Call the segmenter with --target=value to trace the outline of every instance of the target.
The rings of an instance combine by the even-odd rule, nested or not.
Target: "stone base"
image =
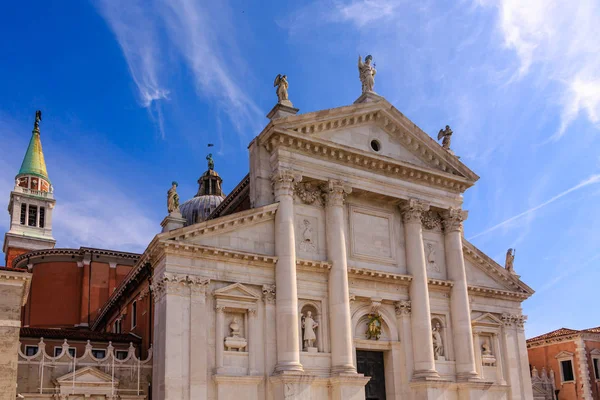
[[[477,382],[464,382],[458,384],[458,400],[477,400],[486,398],[486,393],[494,383],[492,382],[480,380],[479,378]]]
[[[378,95],[374,92],[364,92],[358,99],[354,101],[354,104],[376,102],[381,100],[384,99],[383,97]]]
[[[316,377],[308,374],[288,371],[285,371],[268,378],[272,386],[272,395],[274,400],[292,400],[311,400],[311,386]],[[246,397],[238,397],[242,399]]]
[[[298,113],[299,109],[293,107],[291,102],[287,101],[286,104],[282,103],[276,104],[271,111],[267,114],[267,118],[271,120],[285,117],[295,115]]]
[[[331,400],[365,400],[365,386],[371,378],[370,377],[366,377],[362,374],[354,373],[348,374],[340,374],[334,377],[330,378],[331,388]]]
[[[163,233],[166,232],[183,227],[186,221],[179,212],[174,212],[166,216],[161,223]]]
[[[318,348],[314,347],[308,347],[304,350],[306,350],[306,352],[311,353],[318,353]]]
[[[482,382],[482,380],[477,373],[473,372],[471,373],[457,373],[456,378],[457,378],[457,382],[474,383],[478,383]]]
[[[437,371],[433,370],[415,370],[413,373],[412,381],[414,382],[431,381],[445,381],[444,379],[440,378],[440,376]]]
[[[263,380],[263,376],[236,376],[214,375],[213,378],[217,386],[217,400],[241,399],[258,400],[258,386]]]

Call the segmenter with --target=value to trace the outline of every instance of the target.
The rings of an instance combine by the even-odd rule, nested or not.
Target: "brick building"
[[[542,383],[547,380],[551,386],[557,400],[600,400],[600,327],[590,328],[591,329],[578,330],[562,328],[527,340],[527,345],[529,361],[532,372],[532,379],[535,389],[536,383]]]

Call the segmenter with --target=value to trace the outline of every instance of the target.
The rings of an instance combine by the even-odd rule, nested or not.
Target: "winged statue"
[[[286,75],[278,74],[275,79],[274,83],[274,87],[276,87],[276,93],[278,98],[278,102],[280,103],[284,102],[289,101],[288,94],[288,85],[287,77]]]

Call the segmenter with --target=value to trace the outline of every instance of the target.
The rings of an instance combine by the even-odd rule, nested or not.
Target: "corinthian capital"
[[[421,223],[422,214],[428,211],[430,207],[428,203],[417,199],[411,198],[407,202],[400,205],[400,209],[402,217],[404,223]]]
[[[285,195],[292,196],[294,192],[294,186],[302,180],[302,176],[298,173],[294,171],[290,170],[283,169],[279,169],[273,173],[271,177],[276,199],[281,196]]]
[[[444,229],[446,232],[459,231],[462,229],[462,222],[467,219],[468,215],[468,211],[457,208],[451,208],[441,213],[442,216]]]
[[[323,191],[325,195],[326,201],[328,206],[343,206],[346,196],[352,192],[351,186],[342,181],[338,180],[331,180],[323,186]]]

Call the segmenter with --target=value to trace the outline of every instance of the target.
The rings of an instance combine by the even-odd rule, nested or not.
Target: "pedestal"
[[[364,92],[358,99],[354,101],[354,104],[376,102],[385,99],[381,96],[380,96],[374,92]]]
[[[312,400],[311,393],[311,386],[316,377],[313,375],[292,371],[284,371],[276,375],[269,378],[272,389],[273,400]]]
[[[331,400],[365,400],[365,386],[369,381],[371,377],[366,377],[362,374],[351,373],[347,374],[342,373],[334,377],[330,378],[331,388]]]
[[[166,216],[161,223],[163,233],[166,232],[183,227],[186,221],[179,212],[174,212]]]
[[[267,118],[271,120],[285,117],[295,115],[298,113],[299,109],[293,107],[292,102],[288,101],[284,104],[283,102],[275,105],[271,111],[267,114]]]
[[[217,400],[243,399],[248,400],[258,400],[258,387],[264,378],[261,376],[232,376],[214,375],[213,378],[217,387]]]

